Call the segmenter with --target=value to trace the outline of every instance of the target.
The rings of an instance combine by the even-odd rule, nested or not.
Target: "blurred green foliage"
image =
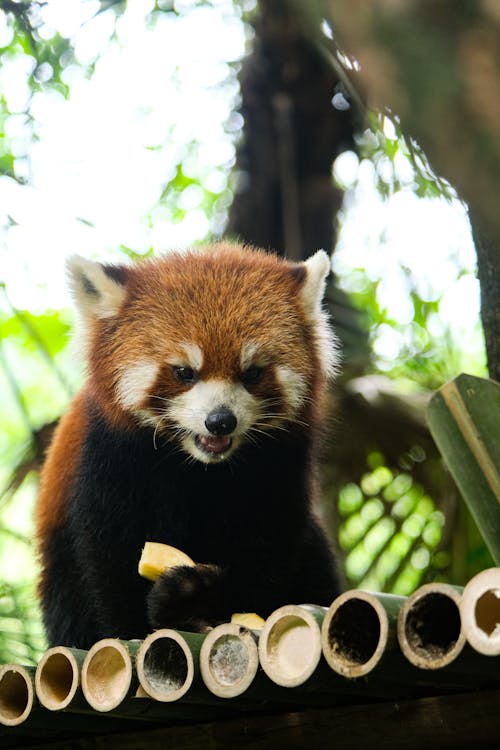
[[[33,597],[33,587],[32,582],[11,584],[0,582],[0,663],[11,663],[36,664],[46,645],[37,605]]]
[[[70,318],[66,310],[40,310],[18,310],[10,303],[0,269],[0,396],[2,427],[0,434],[0,552],[0,661],[35,663],[44,645],[34,591],[36,564],[32,541],[32,519],[40,454],[40,431],[63,412],[82,375],[68,349]],[[409,471],[399,466],[388,466],[384,456],[371,450],[364,470],[341,487],[335,500],[340,521],[337,540],[344,555],[348,584],[408,594],[427,577],[446,577],[450,559],[443,542],[444,519],[436,498],[430,497]],[[91,77],[98,59],[78,60],[71,40],[42,24],[42,2],[0,4],[0,14],[6,28],[0,38],[0,67],[15,74],[23,97],[17,99],[0,93],[0,174],[25,185],[30,181],[30,147],[41,136],[33,106],[36,95],[54,95],[67,100],[71,92],[71,71],[76,65],[86,77]],[[430,390],[464,369],[484,374],[484,354],[480,344],[469,347],[457,342],[452,330],[439,322],[441,296],[424,297],[409,266],[399,268],[406,296],[412,310],[410,322],[400,322],[388,308],[383,293],[384,270],[377,276],[363,267],[340,267],[338,280],[364,314],[374,347],[386,331],[397,339],[397,353],[389,359],[375,355],[370,369]],[[208,218],[208,234],[221,233],[234,190],[231,159],[218,164],[204,163],[199,144],[189,139],[180,149],[176,166],[166,173],[164,187],[148,217],[152,226],[160,222],[179,223],[195,209],[201,209]],[[452,199],[452,189],[433,174],[423,153],[394,126],[394,135],[387,135],[383,118],[373,115],[371,130],[359,136],[359,158],[373,164],[377,192],[386,199],[404,188],[425,199]],[[162,13],[181,14],[198,2],[152,1],[145,22],[154,26]],[[88,5],[94,14],[108,13],[117,20],[128,4],[103,0]],[[234,145],[241,132],[241,116],[231,113],[224,125],[228,140]],[[226,94],[233,105],[237,100],[236,65],[225,83]],[[122,244],[122,255],[133,260],[154,253],[153,248],[142,248],[140,252]],[[162,142],[145,145],[145,150],[169,149],[172,132],[167,131]],[[402,178],[401,158],[410,166],[410,176]],[[474,548],[479,560],[484,549],[476,539]],[[11,217],[5,231],[16,226]],[[243,11],[253,3],[240,2]],[[461,528],[462,538],[466,539],[467,529]],[[464,270],[457,265],[457,279]]]
[[[34,589],[34,582],[37,570],[32,535],[32,520],[37,488],[37,473],[46,443],[41,440],[45,427],[58,417],[67,405],[73,388],[70,382],[76,382],[67,346],[69,327],[67,316],[59,311],[47,311],[39,315],[26,311],[18,311],[4,302],[3,309],[0,308],[0,397],[1,411],[0,452],[2,458],[0,472],[0,661],[12,660],[23,663],[35,663],[45,645]]]
[[[386,466],[384,457],[378,451],[368,454],[367,463],[371,469],[361,476],[358,483],[350,482],[341,488],[338,498],[338,511],[341,521],[338,536],[339,545],[345,554],[345,572],[350,586],[368,589],[388,591],[399,595],[408,595],[420,584],[424,576],[435,577],[450,565],[448,552],[439,549],[445,518],[433,500],[409,473]]]
[[[397,118],[378,113],[369,113],[370,128],[357,135],[357,155],[352,154],[351,173],[347,182],[334,173],[338,186],[344,190],[351,205],[371,190],[384,200],[386,205],[403,206],[409,224],[405,237],[399,226],[392,236],[387,236],[388,229],[384,222],[376,222],[363,233],[353,233],[350,226],[353,222],[345,208],[340,215],[340,242],[333,259],[340,285],[349,295],[355,305],[364,315],[374,354],[374,368],[398,379],[407,379],[423,388],[433,390],[463,371],[487,376],[483,335],[479,314],[473,327],[461,331],[461,320],[450,321],[450,311],[445,318],[443,312],[452,291],[458,299],[460,287],[470,297],[476,293],[475,260],[466,209],[459,201],[453,188],[435,173],[419,146],[402,132]],[[431,233],[422,233],[421,242],[432,242],[436,245],[434,255],[426,247],[417,245],[411,233],[419,234],[419,225],[410,221],[412,211],[417,212],[417,199],[429,208],[440,205],[450,207],[449,222],[456,222],[456,228],[450,225],[448,257],[444,257]],[[433,222],[433,214],[422,213],[422,221]],[[347,231],[345,251],[341,235],[345,227]],[[356,246],[361,241],[367,245],[362,254]],[[357,264],[351,256],[364,259],[365,264]],[[445,233],[441,227],[438,237],[445,242]],[[380,256],[378,264],[372,261],[376,254]],[[398,203],[390,204],[391,199],[403,199]],[[393,208],[393,214],[403,209]],[[373,205],[365,207],[373,212]]]

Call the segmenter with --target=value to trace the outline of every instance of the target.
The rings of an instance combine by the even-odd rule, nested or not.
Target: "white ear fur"
[[[322,302],[325,290],[326,280],[331,267],[329,255],[323,250],[319,250],[304,262],[306,269],[306,277],[300,290],[301,297],[307,316],[314,326],[321,366],[326,377],[332,377],[337,373],[340,358],[338,341],[329,323],[328,315],[322,308]]]
[[[78,255],[72,255],[67,262],[67,270],[70,289],[78,311],[84,319],[112,317],[117,314],[126,296],[126,290],[124,286],[107,275],[102,265]]]
[[[306,270],[306,277],[300,291],[301,298],[307,315],[311,321],[317,320],[320,311],[325,288],[326,279],[330,270],[330,260],[327,254],[324,250],[318,250],[315,254],[308,258],[304,263]]]

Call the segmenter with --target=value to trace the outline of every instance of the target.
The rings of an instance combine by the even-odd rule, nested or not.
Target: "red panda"
[[[158,626],[203,631],[238,611],[253,611],[265,617],[279,605],[310,601],[327,606],[339,592],[338,573],[328,542],[312,511],[318,437],[324,416],[326,383],[336,366],[336,345],[321,304],[330,261],[323,251],[296,265],[263,251],[222,242],[199,251],[173,253],[130,266],[102,265],[74,255],[68,262],[70,283],[81,323],[81,337],[87,363],[87,380],[59,424],[42,472],[35,521],[41,572],[39,591],[48,642],[86,648],[101,637],[141,638]],[[139,577],[137,567],[142,547],[147,540],[168,543],[185,551],[198,565],[173,568],[153,584]]]

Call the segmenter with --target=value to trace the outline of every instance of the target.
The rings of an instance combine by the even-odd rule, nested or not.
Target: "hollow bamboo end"
[[[460,593],[450,585],[439,583],[431,583],[420,586],[405,602],[400,611],[398,621],[398,638],[401,650],[410,663],[422,669],[432,670],[441,668],[453,662],[463,649],[465,642],[465,637],[460,614]]]
[[[42,657],[37,667],[35,675],[35,690],[39,701],[46,709],[55,711],[64,709],[71,703],[79,686],[79,670],[77,660],[69,648],[58,646],[47,650]]]
[[[30,674],[27,669],[19,665],[9,664],[0,666],[0,724],[7,726],[16,726],[22,724],[28,717],[33,707],[34,695],[33,683]]]
[[[136,665],[138,677],[143,690],[151,697],[161,702],[172,702],[178,700],[189,690],[194,678],[194,660],[190,649],[186,641],[180,633],[171,629],[161,629],[147,636],[141,645],[137,654]]]
[[[132,659],[125,645],[117,639],[108,638],[99,641],[92,646],[85,659],[82,667],[81,678],[82,689],[88,703],[96,710],[102,712],[110,711],[119,706],[128,694],[130,690],[133,672]]]
[[[301,685],[314,673],[321,656],[321,637],[320,628],[317,621],[311,612],[297,605],[286,605],[273,612],[267,619],[260,636],[258,650],[261,664],[264,671],[276,684],[286,687],[295,687]]]
[[[470,645],[481,654],[490,655],[500,655],[500,568],[491,568],[481,572],[471,579],[464,589],[460,605],[461,614],[466,637]]]
[[[235,623],[227,623],[218,626],[208,633],[202,645],[200,653],[200,669],[203,681],[210,691],[219,697],[228,698],[239,696],[246,691],[254,679],[259,665],[258,648],[254,637],[248,629]]]
[[[349,678],[358,678],[372,671],[379,662],[387,645],[389,629],[388,617],[385,609],[375,595],[365,591],[353,590],[342,594],[334,600],[323,620],[321,635],[323,653],[328,664],[336,673]]]

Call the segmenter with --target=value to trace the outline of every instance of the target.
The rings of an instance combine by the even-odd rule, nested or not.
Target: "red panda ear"
[[[124,301],[126,294],[126,285],[128,269],[124,266],[108,266],[74,255],[67,260],[67,269],[70,287],[77,309],[84,319],[99,318],[107,318],[116,315]]]
[[[299,289],[299,294],[308,320],[313,325],[317,347],[317,353],[322,371],[327,378],[332,377],[337,373],[340,359],[339,350],[337,339],[330,325],[326,311],[322,309],[322,301],[328,276],[331,266],[329,257],[325,251],[319,250],[296,268],[301,270],[299,281],[301,285]]]
[[[326,284],[326,280],[330,270],[330,260],[327,254],[324,250],[319,250],[296,268],[302,272],[301,286],[299,293],[308,319],[312,322],[317,320],[321,312],[321,306]]]

